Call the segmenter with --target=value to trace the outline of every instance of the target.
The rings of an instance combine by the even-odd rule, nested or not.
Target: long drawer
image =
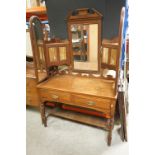
[[[39,91],[42,102],[47,101],[52,101],[64,103],[70,105],[76,106],[78,107],[82,107],[99,111],[105,113],[105,114],[114,115],[115,100],[109,99],[104,99],[99,97],[95,97],[87,95],[80,95],[67,92],[65,92],[54,90],[40,89]]]
[[[42,102],[47,101],[52,101],[66,103],[70,102],[71,98],[70,100],[70,94],[65,92],[58,91],[52,90],[41,90],[40,88],[40,92],[39,90]]]
[[[110,100],[111,99],[106,99],[95,97],[84,95],[72,95],[71,100],[72,98],[72,102],[71,103],[77,106],[79,106],[87,108],[92,109],[103,112],[107,114],[110,114],[110,108],[113,108],[114,106],[114,101]]]

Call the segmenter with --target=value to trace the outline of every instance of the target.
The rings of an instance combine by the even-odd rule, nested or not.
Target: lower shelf
[[[47,116],[47,117],[51,115],[53,116],[62,118],[71,120],[72,121],[82,123],[93,126],[105,129],[105,130],[109,130],[109,119],[93,116],[88,115],[79,113],[78,112],[74,112],[62,109],[62,108],[57,107],[52,109],[51,109],[50,113]]]

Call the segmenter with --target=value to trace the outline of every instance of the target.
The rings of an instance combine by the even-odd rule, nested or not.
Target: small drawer
[[[112,107],[110,107],[113,101],[109,99],[104,99],[95,97],[79,95],[72,95],[72,102],[74,105],[83,107],[99,111],[109,114],[110,112],[110,108]]]
[[[70,94],[65,92],[50,90],[39,90],[41,98],[41,99],[43,102],[46,101],[52,101],[65,103],[70,101]]]

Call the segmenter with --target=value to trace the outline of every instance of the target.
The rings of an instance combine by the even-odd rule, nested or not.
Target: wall
[[[106,13],[104,19],[105,24],[104,25],[104,38],[110,38],[114,37],[118,35],[119,26],[120,18],[120,14],[122,6],[125,6],[125,0],[106,0],[106,6],[105,4]]]
[[[98,10],[99,12],[103,14],[103,22],[102,26],[103,26],[102,38],[111,38],[115,36],[117,36],[119,24],[119,19],[121,8],[125,3],[125,0],[46,0],[46,4],[48,17],[50,25],[51,30],[51,34],[57,37],[59,37],[63,39],[65,39],[69,36],[67,36],[67,31],[66,22],[65,20],[67,15],[70,10],[73,10],[79,8],[94,8]]]

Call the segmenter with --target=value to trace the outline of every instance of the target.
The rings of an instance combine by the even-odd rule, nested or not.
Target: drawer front
[[[58,91],[52,90],[39,90],[41,98],[41,99],[43,102],[46,101],[52,101],[65,103],[68,102],[66,103],[70,102],[70,94],[65,92]]]
[[[109,99],[105,99],[94,97],[79,95],[72,95],[72,102],[74,105],[83,107],[99,111],[103,112],[107,114],[110,114],[110,109],[112,104],[112,108],[114,105],[113,105],[114,103],[115,102]]]

